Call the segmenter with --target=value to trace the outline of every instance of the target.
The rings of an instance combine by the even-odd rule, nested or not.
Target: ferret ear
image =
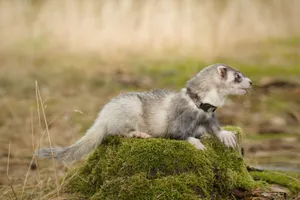
[[[222,80],[223,79],[226,79],[227,77],[227,67],[225,66],[218,66],[217,68],[220,76]]]

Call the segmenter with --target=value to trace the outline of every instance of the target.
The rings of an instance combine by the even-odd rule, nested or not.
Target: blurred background
[[[254,81],[253,91],[244,96],[229,98],[226,105],[218,110],[217,117],[222,125],[236,125],[242,127],[245,133],[244,145],[247,164],[259,168],[289,171],[300,176],[300,25],[300,1],[296,0],[167,0],[44,0],[0,0],[0,183],[1,198],[14,196],[13,191],[29,198],[49,199],[52,190],[55,186],[55,176],[63,177],[66,168],[61,164],[55,164],[55,169],[51,161],[32,162],[33,151],[40,145],[44,147],[49,146],[48,128],[52,146],[67,146],[80,138],[92,123],[102,106],[112,97],[127,91],[142,91],[158,88],[177,90],[181,89],[187,80],[204,67],[213,63],[222,62],[238,69]]]

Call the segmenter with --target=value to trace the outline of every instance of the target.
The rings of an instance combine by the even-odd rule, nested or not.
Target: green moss
[[[147,177],[147,173],[139,173],[135,175],[117,178],[111,181],[107,181],[97,193],[93,195],[91,199],[151,199],[155,198],[162,199],[199,199],[199,197],[204,197],[210,194],[204,194],[202,188],[204,187],[195,174],[191,173],[184,173],[180,175],[167,176],[165,177],[154,179],[150,179]]]
[[[88,159],[88,160],[82,167],[72,170],[68,176],[73,178],[67,186],[66,191],[73,193],[79,193],[90,199],[212,199],[233,199],[232,190],[236,188],[242,188],[246,190],[257,187],[259,183],[254,181],[246,169],[244,161],[240,154],[236,150],[227,148],[216,139],[207,136],[203,141],[207,149],[204,151],[199,151],[186,141],[153,138],[147,139],[125,138],[111,136],[106,138],[103,142]],[[232,127],[226,127],[226,129],[237,133],[238,137],[242,134],[241,129]]]
[[[265,181],[269,183],[276,184],[286,187],[293,193],[296,193],[300,191],[300,180],[288,175],[284,174],[283,172],[271,171],[263,171],[261,172],[255,171],[251,172],[250,172],[254,179],[257,180]]]

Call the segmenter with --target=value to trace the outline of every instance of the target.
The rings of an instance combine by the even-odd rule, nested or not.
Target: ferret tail
[[[85,135],[74,144],[70,146],[63,148],[48,148],[40,149],[35,152],[35,156],[38,158],[53,158],[58,161],[65,162],[70,162],[74,161],[79,160],[85,155],[89,153],[99,145],[102,141],[105,136],[105,128],[103,123],[101,123],[99,119],[98,119],[93,125],[86,133]]]

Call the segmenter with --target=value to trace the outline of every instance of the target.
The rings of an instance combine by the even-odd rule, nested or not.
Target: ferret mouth
[[[245,89],[240,88],[239,90],[238,88],[238,94],[243,95],[248,91]]]
[[[250,88],[237,88],[237,92],[239,95],[243,95],[247,93]]]
[[[227,89],[227,94],[234,95],[243,95],[247,93],[250,88],[243,88],[237,87],[239,88],[232,88],[228,90]]]

